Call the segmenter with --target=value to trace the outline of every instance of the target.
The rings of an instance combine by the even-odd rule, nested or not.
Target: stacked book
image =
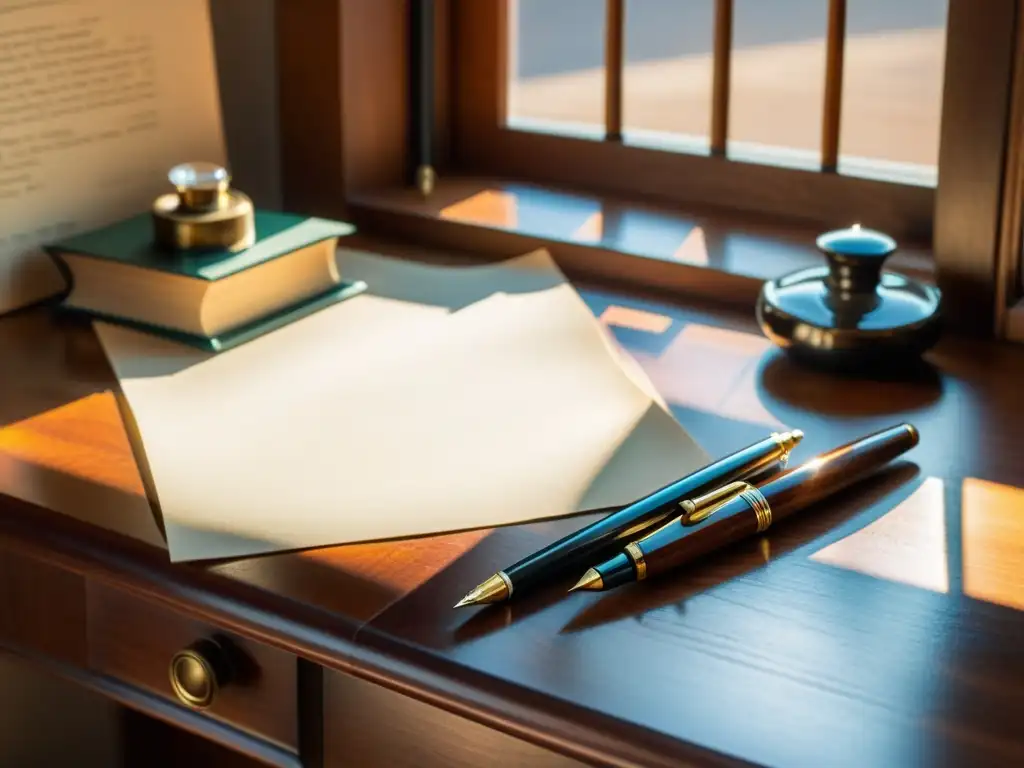
[[[147,213],[52,244],[47,249],[65,275],[69,288],[59,309],[65,313],[91,317],[153,333],[209,351],[220,353],[365,290],[365,282],[342,280],[336,261],[337,240],[355,231],[351,224],[278,212],[255,211],[255,244],[240,251],[220,250],[168,252],[154,242],[152,217]]]

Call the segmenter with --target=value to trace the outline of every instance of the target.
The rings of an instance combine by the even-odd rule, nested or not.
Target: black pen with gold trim
[[[761,476],[766,472],[780,469],[785,463],[791,450],[804,437],[800,429],[775,434],[708,465],[630,505],[563,538],[495,574],[469,592],[455,607],[501,602],[560,576],[571,573],[616,550],[622,543],[652,530],[678,514],[678,502],[728,483]]]
[[[665,572],[748,536],[759,533],[795,512],[845,488],[915,446],[919,439],[917,430],[911,424],[901,424],[838,447],[756,488],[742,481],[719,488],[707,494],[680,503],[681,515],[645,536],[627,545],[620,554],[588,570],[570,590],[603,591]]]

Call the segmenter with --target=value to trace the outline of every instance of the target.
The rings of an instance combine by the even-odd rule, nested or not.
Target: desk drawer
[[[218,686],[209,705],[201,710],[204,714],[294,750],[298,750],[297,719],[297,660],[291,654],[219,631],[217,627],[196,620],[158,604],[91,581],[88,586],[88,651],[90,668],[96,672],[149,691],[186,706],[175,692],[170,679],[170,664],[177,653],[191,647],[198,655],[183,660],[179,680],[189,681],[189,672],[210,672],[203,660],[227,682]],[[190,687],[196,691],[203,689],[203,680]]]
[[[54,661],[75,666],[84,666],[86,655],[86,583],[82,576],[5,548],[0,548],[0,645],[48,661]]]
[[[583,764],[428,704],[339,672],[326,672],[324,683],[324,768],[366,768],[378,766],[389,768],[479,768],[583,768]]]

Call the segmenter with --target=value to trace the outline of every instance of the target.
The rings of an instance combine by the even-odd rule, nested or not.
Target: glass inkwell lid
[[[207,162],[191,162],[178,165],[169,170],[168,179],[175,191],[160,195],[154,202],[151,213],[155,239],[158,245],[171,253],[225,251],[236,252],[251,247],[255,241],[255,212],[251,198],[230,186],[231,178],[226,168]]]
[[[855,225],[849,228],[825,233],[818,238],[817,245],[826,257],[827,265],[805,269],[764,284],[757,303],[757,319],[765,335],[796,358],[825,366],[861,370],[869,366],[901,366],[917,358],[938,340],[941,322],[941,295],[938,289],[900,274],[883,270],[883,263],[897,248],[896,242],[884,233]]]

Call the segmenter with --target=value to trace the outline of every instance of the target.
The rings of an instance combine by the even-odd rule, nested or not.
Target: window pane
[[[707,149],[711,112],[714,0],[625,0],[625,66],[623,82],[623,126],[628,141],[640,143],[672,143],[679,141],[696,149]]]
[[[809,168],[820,168],[828,0],[735,0],[733,20],[733,47],[730,104],[728,155],[733,158]]]
[[[512,126],[546,129],[564,133],[604,134],[604,56],[605,0],[509,0],[510,60],[509,64],[508,121]]]
[[[874,175],[864,158],[875,160],[876,170],[884,177],[887,163],[911,164],[919,168],[903,168],[905,172],[917,172],[923,182],[934,184],[937,170],[945,49],[945,34],[948,0],[849,0],[848,4],[840,143],[840,170],[849,173]],[[889,167],[897,174],[901,169]]]

